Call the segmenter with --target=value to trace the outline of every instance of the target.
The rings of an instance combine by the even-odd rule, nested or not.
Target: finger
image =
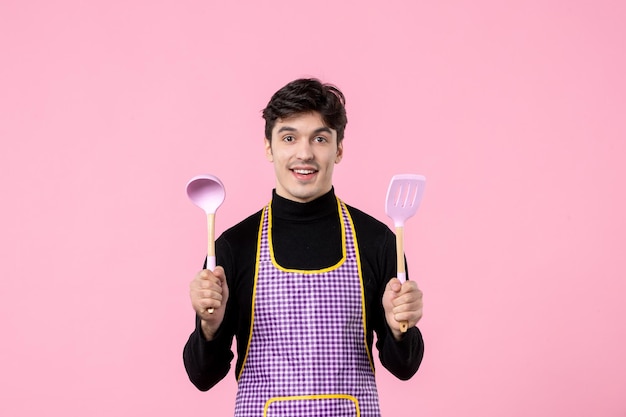
[[[400,313],[415,311],[419,310],[423,308],[423,304],[421,300],[417,299],[418,300],[410,300],[412,301],[402,303],[394,304],[392,311],[392,313],[396,314]]]
[[[196,294],[198,298],[198,299],[205,300],[214,300],[221,301],[222,297],[221,288],[217,286],[217,290],[199,290]]]
[[[396,308],[392,311],[394,320],[401,322],[407,321],[412,326],[416,324],[420,320],[422,313],[422,305],[403,305]]]
[[[415,302],[399,304],[399,305],[393,307],[392,311],[391,311],[394,315],[401,314],[408,312],[410,313],[416,311],[420,310],[423,308],[423,304],[419,301],[415,301]]]
[[[216,274],[213,272],[208,270],[204,270],[199,273],[197,277],[194,281],[199,288],[206,289],[218,287],[221,287],[224,278],[224,274],[223,270],[220,266],[220,274]]]
[[[206,318],[206,314],[213,314],[212,311],[219,308],[221,305],[221,301],[212,298],[199,300],[197,306],[196,310],[201,317]]]
[[[221,286],[218,279],[214,279],[212,280],[202,280],[198,281],[194,280],[190,285],[190,291],[195,294],[201,294],[197,297],[203,297],[206,292],[212,291],[221,292]]]
[[[198,278],[201,280],[208,280],[213,275],[211,271],[207,269],[204,269],[198,273]]]
[[[419,289],[415,283],[408,285],[409,281],[407,281],[403,284],[402,289],[398,295],[393,301],[395,306],[402,304],[418,302],[422,299],[423,293]]]
[[[210,283],[210,288],[192,288],[190,293],[192,304],[197,311],[205,310],[210,307],[218,307],[221,303],[223,298],[222,291],[222,287],[215,283]]]
[[[416,282],[407,280],[401,284],[401,288],[400,292],[403,296],[403,294],[412,293],[418,291],[419,291],[419,289]]]
[[[423,304],[421,298],[413,302],[401,304],[393,308],[392,312],[395,320],[398,321],[409,321],[413,325],[417,323],[420,319],[422,315],[423,308]]]
[[[209,271],[205,270],[201,270],[203,271],[198,272],[194,278],[190,283],[190,287],[191,289],[198,288],[205,288],[209,285],[206,284],[210,281],[210,275]]]
[[[404,321],[408,322],[410,326],[415,326],[420,320],[423,314],[422,309],[417,309],[419,310],[409,311],[396,315],[396,317],[401,320],[399,321]]]

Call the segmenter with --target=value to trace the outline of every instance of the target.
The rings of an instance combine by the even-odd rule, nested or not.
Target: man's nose
[[[305,160],[309,160],[313,159],[314,153],[313,155],[312,144],[308,141],[301,141],[298,146],[297,155],[298,159]]]

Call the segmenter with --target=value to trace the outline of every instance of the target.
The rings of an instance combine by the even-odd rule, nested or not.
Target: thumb
[[[394,277],[389,280],[386,286],[386,291],[391,291],[396,293],[400,292],[402,288],[402,284],[400,280],[399,279]]]
[[[216,266],[212,272],[221,282],[225,281],[225,272],[222,266]]]

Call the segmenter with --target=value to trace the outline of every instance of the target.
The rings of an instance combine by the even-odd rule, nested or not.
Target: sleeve
[[[191,334],[184,348],[183,355],[183,359],[186,371],[191,382],[201,391],[207,391],[224,378],[229,372],[234,355],[231,350],[232,338],[223,332],[218,331],[215,338],[210,341],[206,340],[200,326],[200,319],[196,315],[196,325],[195,330]]]
[[[401,380],[408,380],[416,373],[422,361],[424,350],[424,345],[422,336],[420,331],[416,326],[408,330],[400,341],[396,341],[393,337],[389,328],[384,338],[378,337],[377,346],[381,363],[388,371]]]

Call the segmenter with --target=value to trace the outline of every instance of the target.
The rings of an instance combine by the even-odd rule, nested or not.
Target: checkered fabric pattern
[[[255,293],[252,334],[245,363],[240,378],[234,414],[239,417],[279,416],[302,417],[379,416],[378,396],[373,372],[365,341],[362,297],[363,287],[356,254],[357,248],[348,212],[344,204],[340,203],[345,234],[344,261],[335,267],[322,271],[287,271],[275,265],[271,257],[268,235],[270,207],[264,209]]]

